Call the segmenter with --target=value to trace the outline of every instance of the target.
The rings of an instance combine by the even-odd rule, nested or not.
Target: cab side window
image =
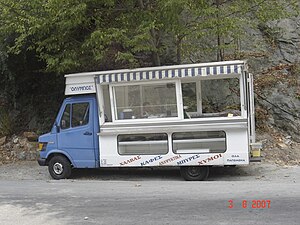
[[[61,121],[60,125],[61,129],[66,129],[70,128],[70,104],[67,104],[64,111]]]
[[[71,123],[72,127],[76,127],[81,126],[88,124],[89,120],[89,103],[76,103],[72,105],[72,118]]]

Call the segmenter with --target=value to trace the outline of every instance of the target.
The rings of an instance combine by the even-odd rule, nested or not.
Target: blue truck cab
[[[50,133],[45,134],[39,137],[40,158],[38,160],[39,165],[44,166],[48,166],[50,175],[55,179],[68,178],[71,174],[72,167],[79,168],[99,168],[99,139],[97,135],[99,132],[99,121],[98,117],[96,96],[92,94],[90,95],[83,95],[66,98],[61,107]]]

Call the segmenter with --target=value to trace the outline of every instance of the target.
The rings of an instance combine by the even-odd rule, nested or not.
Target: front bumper
[[[39,165],[42,166],[46,166],[46,159],[40,158],[37,160]]]

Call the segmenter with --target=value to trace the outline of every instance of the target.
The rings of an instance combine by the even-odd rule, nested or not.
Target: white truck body
[[[100,167],[115,167],[130,166],[134,167],[147,166],[171,166],[194,165],[235,165],[248,164],[250,157],[250,145],[255,142],[254,118],[253,101],[253,92],[246,87],[252,80],[247,70],[247,64],[243,61],[223,62],[156,67],[110,71],[92,72],[66,75],[66,95],[96,93],[98,98],[100,128],[99,137]],[[133,85],[146,85],[168,83],[176,84],[176,99],[178,114],[175,118],[131,119],[118,120],[113,114],[110,122],[105,122],[104,112],[106,107],[110,107],[111,113],[116,114],[116,105],[114,93],[114,87],[120,86],[129,88]],[[183,106],[181,84],[188,81],[195,82],[213,79],[227,79],[234,78],[239,79],[240,111],[240,116],[231,116],[230,112],[225,116],[184,119]],[[185,132],[191,134],[195,132],[206,132],[209,131],[221,131],[226,133],[225,137],[221,137],[191,138],[179,140],[172,140],[172,134]],[[118,135],[128,135],[151,134],[157,133],[166,134],[168,139],[126,141],[118,142]],[[226,142],[226,150],[218,152],[210,151],[209,144],[216,145],[220,142]],[[103,87],[108,86],[110,106],[104,104]],[[182,145],[180,149],[174,150],[175,144]],[[125,149],[123,154],[119,154],[121,146]]]
[[[189,180],[205,179],[208,169],[203,172],[202,168],[215,165],[221,166],[228,165],[245,165],[252,161],[260,161],[260,145],[255,139],[253,77],[248,72],[247,64],[244,60],[208,63],[155,67],[109,71],[91,72],[65,75],[66,81],[65,94],[75,96],[65,100],[59,113],[51,133],[40,137],[40,141],[45,143],[39,161],[40,165],[49,165],[49,171],[54,178],[58,179],[66,177],[62,172],[63,166],[69,168],[68,164],[78,168],[179,166],[184,177]]]

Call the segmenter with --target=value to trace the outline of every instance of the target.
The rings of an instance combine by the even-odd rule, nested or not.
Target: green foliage
[[[0,71],[1,77],[2,77],[4,73],[7,73],[7,66],[6,62],[7,58],[7,54],[0,49]]]
[[[15,92],[16,94],[15,79],[14,75],[10,70],[8,64],[8,56],[0,46],[0,98],[2,93],[3,96],[9,96],[11,101],[11,105],[8,106],[11,106],[15,103]],[[0,107],[1,105],[1,98],[0,100]]]
[[[212,56],[219,60],[223,60],[226,53],[232,53],[243,38],[247,38],[247,28],[264,28],[265,34],[271,41],[276,39],[279,30],[273,29],[268,29],[267,22],[291,16],[296,11],[299,0],[149,0],[0,0],[0,95],[9,100],[8,106],[0,111],[0,135],[12,133],[12,128],[23,127],[30,129],[38,124],[42,130],[47,130],[62,99],[64,82],[62,73],[111,69],[172,64],[193,61],[212,60]],[[8,115],[12,108],[20,113],[14,119]],[[268,85],[273,84],[273,80],[263,80],[263,84]],[[188,100],[187,104],[190,108],[195,107],[194,102]],[[52,89],[51,93],[45,93],[45,89]],[[299,99],[299,92],[295,94]]]
[[[267,23],[269,21],[287,17],[292,13],[297,6],[297,1],[293,0],[282,1],[278,0],[237,0],[233,1],[219,0],[131,0],[118,1],[114,0],[24,0],[0,0],[0,37],[5,40],[10,53],[17,54],[24,50],[34,50],[40,59],[46,62],[48,71],[65,72],[84,70],[93,70],[110,69],[123,66],[135,66],[165,64],[173,62],[174,55],[170,55],[170,49],[175,49],[177,63],[181,62],[182,58],[190,58],[196,47],[198,51],[210,51],[218,53],[218,59],[222,60],[227,49],[235,48],[236,42],[225,43],[225,39],[235,40],[243,38],[245,34],[245,27],[254,26]],[[204,43],[208,41],[215,40],[215,44],[206,47]],[[162,57],[165,61],[161,62]]]
[[[7,110],[1,109],[0,110],[0,137],[3,136],[11,135],[13,133],[14,129],[14,118],[10,115],[9,114]]]

